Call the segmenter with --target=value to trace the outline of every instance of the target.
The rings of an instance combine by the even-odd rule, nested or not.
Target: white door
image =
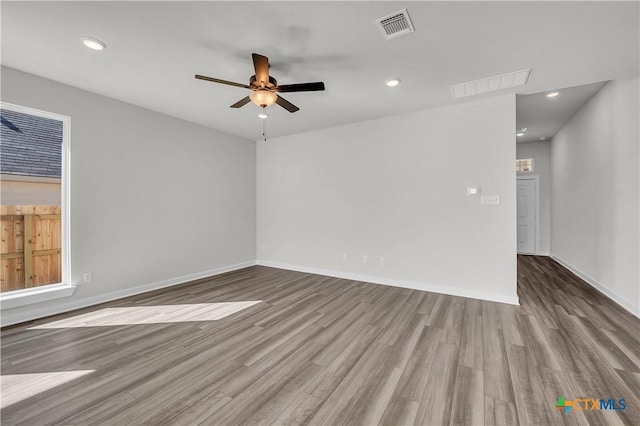
[[[536,230],[536,225],[537,179],[517,179],[517,252],[525,254],[534,254],[536,250],[535,244]]]

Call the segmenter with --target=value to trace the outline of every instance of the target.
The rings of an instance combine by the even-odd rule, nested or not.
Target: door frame
[[[540,189],[539,175],[518,175],[516,179],[517,181],[522,180],[533,180],[535,183],[534,208],[534,226],[535,224],[534,248],[533,253],[521,253],[524,254],[530,254],[537,255],[539,254],[540,240]],[[517,216],[516,218],[516,227],[517,225]],[[516,209],[516,215],[517,213],[517,207]]]

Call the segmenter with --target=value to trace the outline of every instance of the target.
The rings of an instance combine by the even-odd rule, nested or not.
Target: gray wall
[[[509,95],[480,101],[396,116],[258,142],[258,261],[264,264],[365,279],[372,281],[515,303],[516,298],[515,125],[515,96]],[[466,196],[469,185],[481,185],[483,194],[501,196],[501,205],[481,205],[479,197]],[[386,265],[380,265],[380,257],[385,257]],[[366,254],[369,263],[362,263]]]
[[[611,297],[640,316],[639,183],[639,109],[638,100],[639,86],[637,78],[613,81],[606,86],[556,134],[551,145],[552,186],[551,197],[552,216],[551,247],[553,255],[576,271]]]
[[[516,155],[518,159],[534,158],[534,172],[518,173],[518,176],[522,176],[535,175],[539,176],[539,202],[540,216],[539,221],[540,225],[539,234],[539,245],[536,249],[537,254],[548,255],[550,251],[550,184],[551,186],[550,153],[551,148],[549,141],[522,143],[516,144]]]
[[[8,68],[2,68],[2,101],[71,116],[71,282],[80,282],[85,271],[92,271],[92,283],[80,284],[74,295],[68,298],[3,311],[3,316],[28,316],[30,312],[46,313],[57,310],[61,304],[77,305],[140,286],[201,274],[255,260],[256,210],[255,142],[247,140]]]

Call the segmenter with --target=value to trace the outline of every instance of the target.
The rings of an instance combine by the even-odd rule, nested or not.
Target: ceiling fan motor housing
[[[262,82],[258,82],[255,75],[252,75],[250,79],[250,84],[251,88],[256,89],[263,89]],[[271,76],[269,76],[269,82],[265,84],[264,88],[268,89],[272,89],[276,87],[277,85],[277,80]]]

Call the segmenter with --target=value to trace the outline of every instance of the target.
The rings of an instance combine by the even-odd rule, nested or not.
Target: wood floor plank
[[[312,357],[319,350],[320,344],[311,340],[282,361],[284,366],[278,366],[271,369],[265,374],[259,372],[251,385],[244,388],[235,395],[230,403],[226,404],[221,410],[206,420],[210,424],[244,424],[244,420],[254,412],[266,404],[277,394],[294,378],[308,368],[310,363],[306,361]],[[226,395],[230,396],[224,386],[220,388]],[[232,383],[234,378],[230,378],[227,384]],[[306,380],[301,386],[307,386]]]
[[[458,367],[458,354],[460,343],[460,328],[455,329],[447,329],[443,330],[441,339],[438,345],[437,354],[434,358],[429,370],[427,381],[427,385],[420,402],[420,406],[416,418],[417,424],[448,424],[450,420],[451,414],[454,390]]]
[[[516,408],[514,404],[485,396],[485,405],[484,410],[485,416],[484,425],[507,426],[513,426],[521,424],[518,417]]]
[[[480,370],[483,370],[483,333],[482,306],[480,300],[468,299],[465,302],[465,310],[461,325],[461,335],[459,364]]]
[[[288,407],[276,418],[269,424],[276,426],[293,426],[307,423],[307,419],[313,415],[323,400],[304,392],[303,392],[294,399],[292,401]]]
[[[349,345],[340,350],[336,350],[337,355],[330,364],[327,365],[324,373],[316,380],[304,390],[312,395],[322,399],[323,401],[334,392],[337,387],[345,378],[360,360],[379,334],[381,330],[376,327],[367,326],[366,330],[357,338],[353,339]],[[322,365],[318,360],[320,353],[312,359],[312,362]]]
[[[571,413],[571,415],[566,415],[555,407],[556,402],[558,397],[566,397],[570,399],[574,395],[584,395],[571,376],[564,373],[564,372],[551,369],[544,367],[538,367],[538,371],[542,380],[545,398],[541,400],[550,401],[554,404],[553,412],[548,416],[551,420],[551,424],[563,424],[572,426],[589,424],[582,411],[576,411]]]
[[[575,381],[584,395],[595,395],[595,398],[618,398],[625,397],[629,403],[627,409],[614,412],[627,424],[633,424],[640,416],[640,401],[607,361],[598,351],[596,347],[589,344],[589,339],[572,319],[567,317],[562,323],[560,330],[550,330],[551,336],[552,348],[557,355],[563,370],[568,372]],[[599,417],[611,414],[611,413],[584,412],[590,423],[605,421]]]
[[[442,336],[442,329],[434,327],[424,327],[414,349],[411,357],[404,370],[397,387],[385,411],[381,420],[381,424],[393,424],[397,419],[402,418],[412,422],[416,419],[421,400],[423,401],[425,392],[430,392],[428,378],[430,369],[436,356]]]
[[[373,376],[371,372],[376,370],[376,367],[383,363],[391,350],[388,345],[373,341],[368,347],[352,368],[333,390],[329,395],[318,395],[317,388],[313,394],[324,398],[324,402],[309,420],[310,424],[335,424],[340,422],[341,416],[349,411],[358,400],[363,390],[368,384],[369,379]],[[377,376],[376,381],[381,380]]]
[[[519,324],[519,317],[518,315],[519,307],[511,305],[502,304],[497,307],[499,313],[500,321],[506,343],[522,346],[526,346],[523,339]]]
[[[484,392],[483,387],[484,383],[483,372],[477,369],[463,365],[461,365],[458,370],[454,388],[452,412],[449,425],[477,425],[484,423]]]
[[[549,394],[545,391],[542,379],[540,375],[539,369],[531,352],[519,345],[509,344],[507,348],[507,354],[515,398],[515,402],[518,418],[521,424],[532,425],[542,425],[553,424],[553,420],[549,413],[550,401],[553,401],[554,396]],[[540,398],[544,396],[547,398]]]
[[[360,424],[365,425],[374,424],[378,424],[388,403],[391,398],[401,376],[402,370],[393,366],[393,361],[386,359],[377,370],[371,371],[376,380],[368,380],[367,384],[361,391],[359,397],[350,407],[348,410],[344,410],[339,417],[339,421],[348,424]]]
[[[602,356],[606,358],[608,363],[614,368],[631,372],[640,373],[640,367],[635,364],[619,347],[614,344],[607,334],[614,334],[610,333],[605,334],[602,330],[598,328],[587,318],[574,317],[573,320],[580,328],[586,336],[588,336],[591,342],[597,349]]]
[[[304,388],[317,377],[325,369],[313,363],[308,362],[303,369],[298,372],[291,380],[274,392],[267,401],[250,415],[242,421],[246,424],[270,424],[276,420],[292,403],[299,394],[300,390]]]
[[[515,399],[507,355],[506,346],[503,335],[502,330],[497,330],[486,327],[483,330],[484,342],[484,350],[483,357],[484,363],[483,367],[484,377],[484,387],[485,395],[499,401],[515,404]]]
[[[547,338],[548,333],[552,333],[539,324],[537,317],[527,315],[519,315],[519,327],[527,348],[533,353],[537,365],[551,368],[556,370],[560,370],[560,365],[555,355]]]
[[[518,290],[521,306],[516,306],[257,266],[2,329],[0,381],[7,403],[0,412],[3,425],[195,425],[199,424],[252,425],[348,424],[359,425],[587,425],[636,424],[640,416],[640,321],[548,257],[518,256]],[[554,406],[558,398],[626,398],[626,410],[572,410],[565,414]]]
[[[640,399],[640,373],[634,373],[624,370],[619,370],[615,369],[616,372],[620,377],[627,385],[631,391],[635,394],[636,397]]]

